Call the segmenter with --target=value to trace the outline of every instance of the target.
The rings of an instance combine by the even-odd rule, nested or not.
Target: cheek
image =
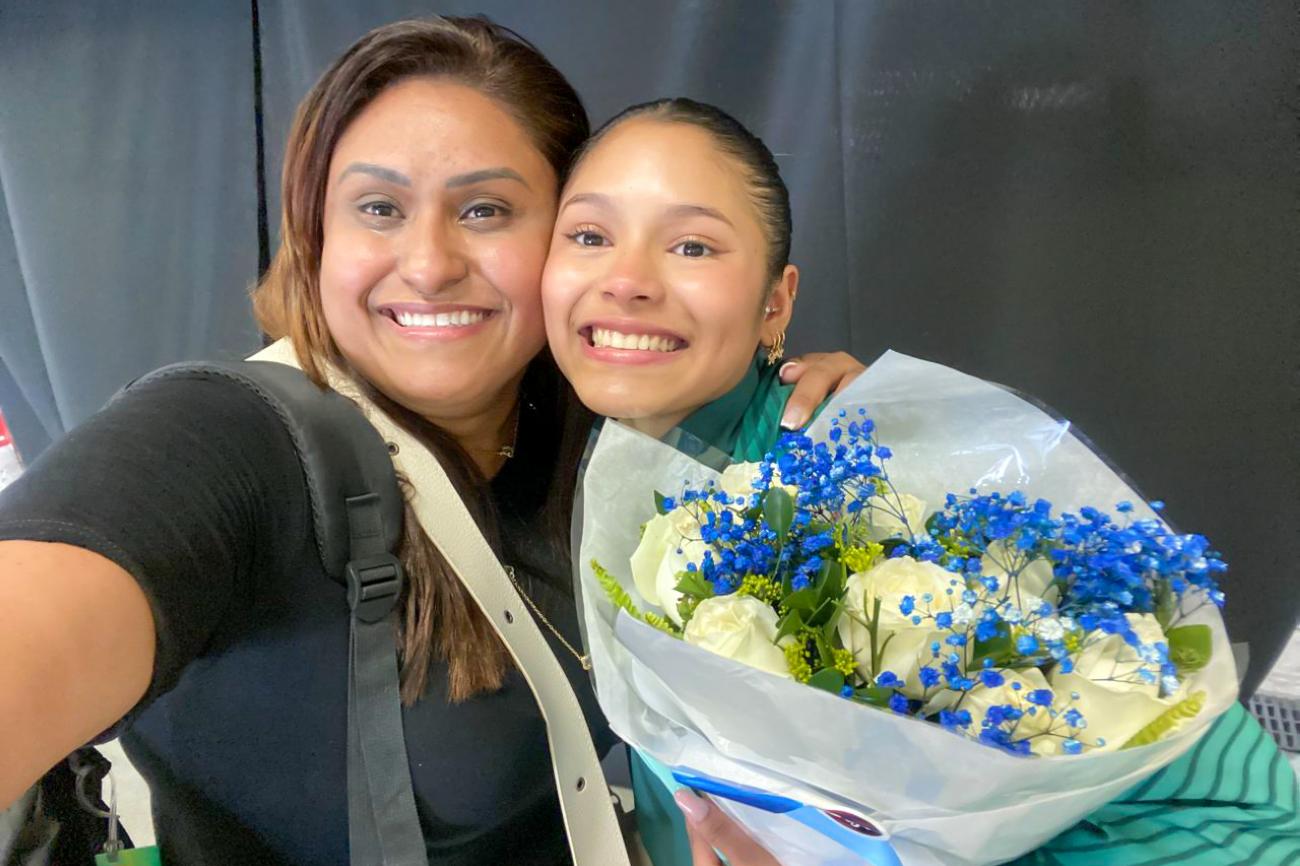
[[[353,237],[347,232],[332,232],[327,228],[322,254],[319,278],[322,304],[328,318],[343,316],[347,311],[365,306],[370,292],[392,269],[392,258],[381,245],[367,239]]]
[[[482,251],[478,262],[483,275],[501,294],[510,307],[514,327],[539,333],[543,333],[543,320],[541,282],[547,247],[545,241],[528,240],[523,242],[493,246]]]

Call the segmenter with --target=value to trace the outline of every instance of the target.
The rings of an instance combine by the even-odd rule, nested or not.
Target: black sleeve
[[[238,615],[249,603],[254,575],[283,570],[287,539],[311,538],[310,506],[298,459],[287,431],[270,408],[242,386],[225,380],[164,380],[132,390],[57,442],[0,495],[0,540],[24,539],[72,544],[105,556],[136,577],[151,605],[157,636],[155,667],[149,690],[136,711],[174,685],[189,662],[199,656],[225,618]],[[288,545],[296,556],[302,546]]]

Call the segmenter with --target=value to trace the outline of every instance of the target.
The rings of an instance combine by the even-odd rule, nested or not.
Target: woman
[[[789,197],[769,151],[751,132],[717,108],[674,98],[631,107],[596,132],[577,161],[562,196],[542,286],[549,340],[556,361],[587,407],[657,437],[679,425],[739,460],[757,460],[776,443],[785,393],[769,360],[777,358],[798,285],[798,270],[788,262],[790,235]],[[1271,739],[1239,704],[1232,707],[1190,753],[1017,863],[1110,866],[1179,862],[1185,866],[1300,863],[1300,823],[1295,776]],[[687,791],[677,792],[690,841],[665,789],[635,760],[633,766],[639,826],[655,866],[712,866],[720,861],[698,831],[739,833],[717,810]],[[744,851],[745,863],[773,862],[742,839],[732,839],[729,852]]]
[[[345,774],[347,608],[342,589],[322,572],[303,475],[284,427],[262,402],[231,383],[170,381],[137,387],[54,446],[0,500],[0,809],[72,749],[114,727],[151,787],[162,859],[171,866],[212,862],[329,864],[348,862]],[[589,126],[578,96],[555,68],[518,36],[483,20],[438,19],[390,25],[362,38],[325,73],[299,109],[286,153],[282,247],[254,299],[259,320],[272,337],[290,336],[305,372],[320,385],[328,363],[350,372],[393,417],[435,449],[476,518],[529,595],[572,644],[577,640],[565,547],[573,461],[564,457],[569,440],[580,447],[588,417],[568,404],[566,388],[545,353],[539,286],[560,186]],[[564,863],[569,859],[552,781],[543,720],[491,627],[407,510],[400,554],[410,581],[402,603],[401,669],[406,743],[430,863]],[[599,747],[609,745],[584,672],[558,639],[551,643],[587,706]],[[823,398],[827,376],[852,365],[834,357],[823,365],[810,399]]]

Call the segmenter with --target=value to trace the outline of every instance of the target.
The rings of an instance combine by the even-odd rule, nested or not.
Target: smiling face
[[[740,162],[720,150],[709,132],[689,124],[636,117],[616,126],[583,158],[563,193],[542,285],[548,337],[555,358],[585,404],[598,413],[624,420],[653,435],[661,435],[697,408],[726,393],[742,379],[760,343],[769,343],[787,322],[797,272],[789,265],[774,288],[768,276],[768,244]],[[765,314],[765,302],[777,309]]]
[[[520,125],[499,105],[476,90],[443,80],[416,78],[393,85],[366,106],[343,133],[331,157],[324,213],[320,282],[321,302],[328,329],[344,358],[366,379],[397,402],[437,423],[454,426],[513,401],[521,373],[545,341],[538,286],[554,218],[557,181],[553,170]]]

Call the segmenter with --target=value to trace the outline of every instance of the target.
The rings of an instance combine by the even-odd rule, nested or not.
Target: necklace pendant
[[[498,449],[497,453],[498,455],[508,459],[513,458],[515,451],[514,444],[505,445]]]

